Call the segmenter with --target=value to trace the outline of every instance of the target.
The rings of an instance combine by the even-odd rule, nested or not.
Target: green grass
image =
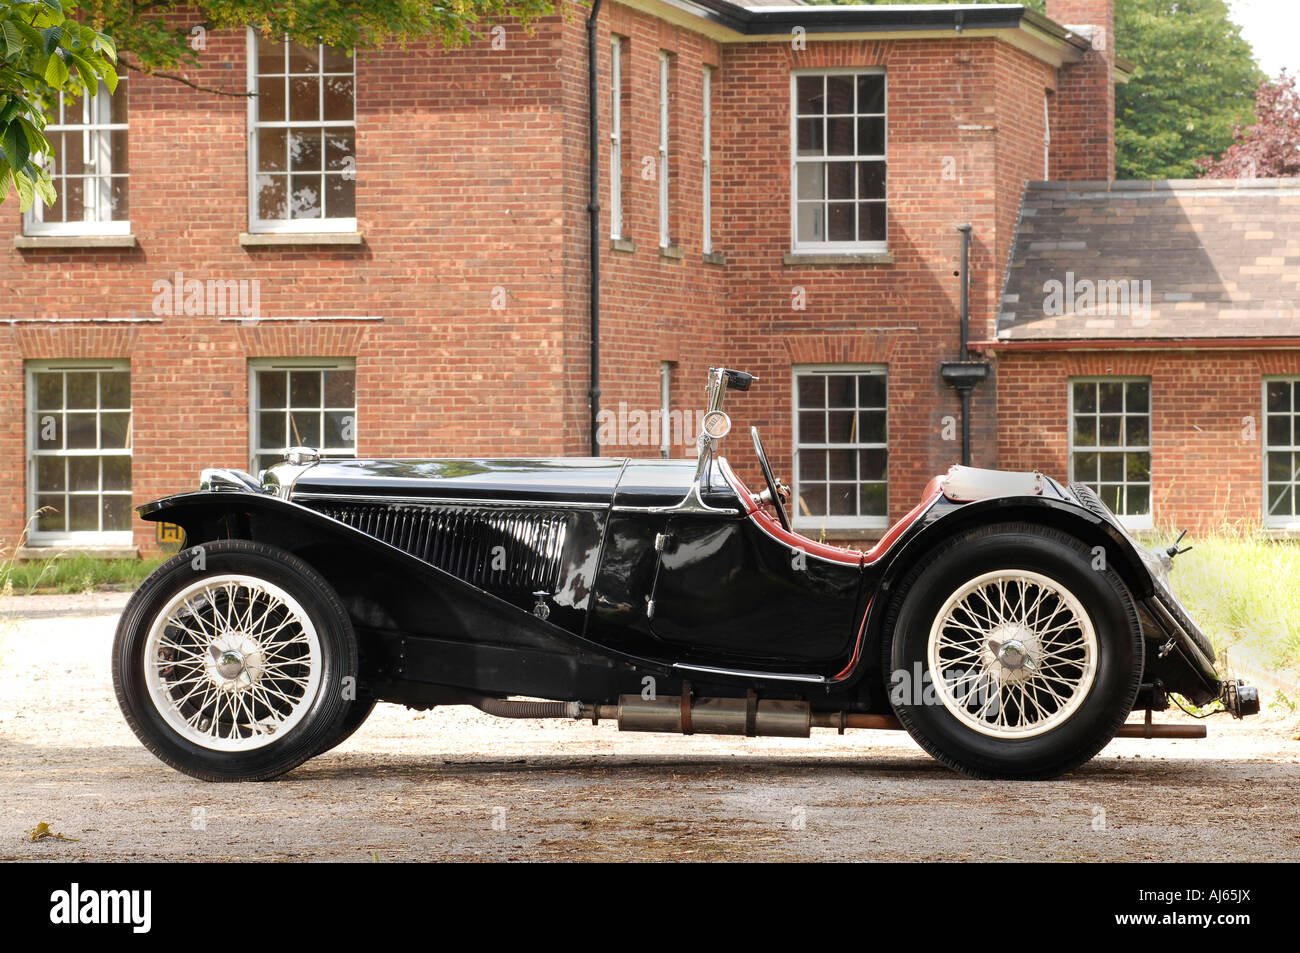
[[[1218,532],[1194,537],[1190,533],[1183,543],[1192,545],[1194,549],[1175,558],[1171,579],[1174,590],[1218,651],[1236,647],[1255,657],[1262,664],[1281,671],[1300,673],[1300,542],[1292,540],[1272,540],[1255,537],[1250,530],[1224,529]],[[1173,534],[1146,535],[1145,544],[1168,546]]]
[[[162,562],[162,558],[142,559],[105,559],[83,554],[73,554],[67,556],[25,561],[7,560],[0,561],[0,592],[19,595],[36,592],[76,593],[99,588],[103,586],[125,589],[133,589]]]

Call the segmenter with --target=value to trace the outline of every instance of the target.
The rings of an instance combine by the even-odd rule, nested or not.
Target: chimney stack
[[[1060,71],[1054,103],[1050,173],[1053,179],[1083,181],[1113,180],[1114,176],[1115,57],[1114,44],[1114,0],[1046,0],[1047,17],[1092,43],[1082,62],[1068,64]]]

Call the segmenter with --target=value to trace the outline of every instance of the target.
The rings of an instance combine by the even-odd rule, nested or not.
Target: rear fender
[[[947,541],[972,528],[999,523],[1030,523],[1070,533],[1104,559],[1107,566],[1115,570],[1129,589],[1135,604],[1152,594],[1153,583],[1143,563],[1119,530],[1107,521],[1085,509],[1061,500],[1028,496],[991,498],[962,504],[941,500],[925,514],[922,527],[889,557],[865,619],[863,645],[878,647],[873,651],[864,651],[855,671],[846,681],[855,681],[865,674],[880,672],[880,640],[889,636],[885,629],[887,619],[896,600],[901,597],[898,587],[907,574],[925,557]]]

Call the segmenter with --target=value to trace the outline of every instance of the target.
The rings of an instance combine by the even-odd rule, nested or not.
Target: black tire
[[[347,612],[326,580],[302,559],[275,547],[245,540],[227,540],[187,549],[158,568],[132,596],[117,627],[111,672],[117,697],[127,722],[146,748],[175,769],[205,781],[259,781],[279,777],[314,756],[328,740],[336,737],[350,707],[343,694],[344,679],[357,677],[357,643]],[[175,624],[158,629],[161,638],[184,641],[188,655],[168,667],[146,676],[146,651],[155,622],[172,601],[203,581],[230,575],[248,578],[250,586],[233,585],[233,596],[216,587],[212,596],[193,595],[190,609],[173,613],[173,620],[182,614],[197,634]],[[248,709],[231,707],[224,722],[222,709],[184,701],[182,681],[219,696],[206,658],[211,651],[213,669],[219,664],[237,668],[240,674],[221,678],[247,678],[271,689],[296,695],[275,712],[261,706],[257,697],[243,696]],[[227,727],[231,736],[258,736],[246,750],[219,750],[184,734],[185,718],[193,718],[192,733],[217,745],[225,739],[207,737],[200,729]],[[253,633],[258,583],[273,585],[295,602],[311,625],[299,625],[297,611],[286,601],[276,610],[270,596],[263,596],[261,628]],[[219,658],[213,644],[225,638],[250,640],[242,650]],[[303,645],[308,629],[314,630],[318,665],[312,665]],[[224,603],[226,615],[247,609],[247,617],[228,625],[219,614]],[[300,689],[276,677],[312,679],[319,668],[319,678]],[[279,735],[274,715],[285,716],[286,707],[294,722]]]
[[[363,690],[358,693],[358,697],[345,703],[345,716],[333,736],[329,737],[315,755],[325,754],[340,745],[349,738],[363,725],[375,708],[377,701]]]
[[[936,548],[905,577],[886,629],[893,636],[884,640],[883,660],[886,676],[897,716],[913,738],[939,761],[973,778],[1044,779],[1058,776],[1093,758],[1113,737],[1130,712],[1139,690],[1144,662],[1144,645],[1136,610],[1124,582],[1082,542],[1057,530],[1025,524],[1000,524],[968,531]],[[1069,604],[1061,593],[1068,594],[1083,611],[1095,635],[1095,650],[1081,648],[1086,632],[1082,624],[1060,630],[1069,658],[1051,672],[1078,678],[1073,692],[1054,682],[1065,696],[1061,704],[1034,687],[1034,702],[1015,704],[1016,694],[1004,695],[1003,680],[1046,674],[1043,651],[1050,641],[1034,643],[1036,626],[998,630],[990,626],[937,625],[940,613],[972,585],[994,573],[1007,576],[1010,590],[1020,586],[1020,600],[1042,592],[1042,612]],[[984,681],[987,712],[975,701],[960,700],[961,689],[950,689],[944,701],[928,656],[933,627],[937,645],[966,638],[982,654],[967,661],[945,663],[943,652],[957,652],[947,658],[960,658],[961,649],[936,649],[939,666],[949,671],[996,672],[996,679]],[[989,714],[1040,732],[1011,738],[1006,727],[986,724]],[[975,620],[958,608],[944,618]],[[1090,686],[1085,665],[1073,663],[1093,657]],[[911,690],[918,670],[927,690]],[[1068,613],[1038,626],[1050,630],[1055,619],[1069,620]],[[992,631],[998,638],[973,634],[975,629]],[[981,676],[975,675],[961,687],[976,685]],[[1044,700],[1038,715],[1028,705]],[[1015,646],[1034,644],[1024,655]],[[986,589],[993,601],[999,598],[991,587]],[[1037,653],[1039,662],[1023,663]],[[970,722],[982,722],[978,731]]]

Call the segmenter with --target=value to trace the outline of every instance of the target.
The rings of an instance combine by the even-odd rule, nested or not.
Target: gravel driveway
[[[0,859],[187,860],[564,860],[912,860],[916,859],[1029,860],[1300,860],[1300,718],[1273,710],[1241,724],[1217,715],[1206,741],[1117,741],[1077,773],[1052,783],[971,782],[937,765],[901,732],[815,732],[812,739],[745,739],[621,734],[610,724],[503,721],[458,707],[422,713],[384,704],[349,742],[273,783],[218,786],[195,781],[164,766],[139,746],[118,712],[109,674],[110,641],[124,594],[11,598],[0,604]],[[29,841],[23,834],[41,822],[77,841]]]

